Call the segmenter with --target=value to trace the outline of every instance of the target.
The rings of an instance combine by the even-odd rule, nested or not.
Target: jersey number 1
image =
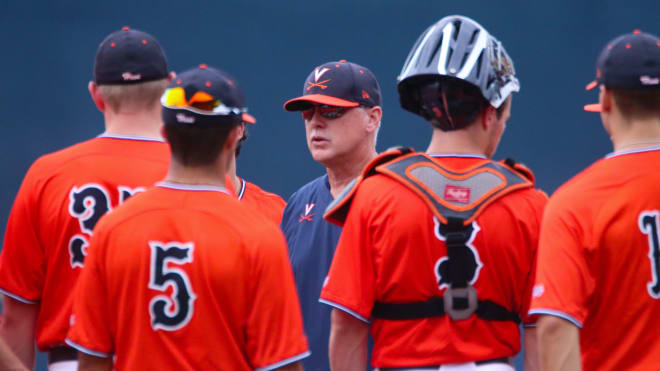
[[[658,221],[660,213],[656,210],[652,211],[644,211],[639,216],[638,222],[640,231],[648,237],[649,251],[648,256],[651,263],[651,269],[653,280],[647,284],[647,289],[650,296],[655,299],[660,299],[660,283],[659,279],[660,275],[660,241]]]
[[[174,331],[186,326],[192,317],[194,309],[194,303],[196,296],[192,289],[190,281],[186,272],[180,269],[171,267],[167,264],[175,264],[180,265],[192,263],[194,245],[191,241],[186,243],[176,242],[164,243],[150,240],[151,256],[149,289],[163,292],[167,291],[168,287],[172,287],[172,295],[158,295],[149,302],[152,329],[159,330]]]

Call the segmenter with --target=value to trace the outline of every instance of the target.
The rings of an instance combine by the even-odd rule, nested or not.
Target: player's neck
[[[655,146],[660,146],[660,117],[642,120],[638,120],[626,122],[618,122],[611,126],[612,128],[611,138],[613,145],[615,151],[623,151],[640,148]]]
[[[105,134],[128,135],[160,139],[163,139],[161,131],[163,125],[159,110],[157,111],[153,110],[151,111],[150,110],[135,112],[124,112],[118,113],[110,111],[105,112]]]
[[[168,173],[165,179],[166,182],[191,185],[208,185],[226,188],[226,177],[225,177],[227,166],[222,164],[220,159],[212,165],[192,167],[183,165],[176,160],[172,158]]]
[[[326,169],[330,186],[330,192],[333,198],[336,198],[352,180],[359,176],[363,169],[377,154],[374,147],[370,147],[369,149],[361,152],[357,151],[353,153],[351,159],[336,161],[329,165],[326,165]]]
[[[487,145],[476,135],[468,130],[459,130],[444,132],[439,129],[434,129],[431,141],[425,153],[468,153],[485,155]]]
[[[233,188],[237,194],[239,192],[241,184],[241,182],[236,173],[236,156],[232,156],[228,167],[227,174],[229,177],[232,183]]]

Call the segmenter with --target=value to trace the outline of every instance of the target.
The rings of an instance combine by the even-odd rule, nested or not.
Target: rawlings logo
[[[192,124],[195,122],[195,118],[191,116],[186,116],[186,115],[182,113],[178,113],[176,116],[177,121],[183,123]]]
[[[127,81],[131,81],[140,80],[141,78],[141,74],[133,74],[129,72],[124,72],[122,75],[123,80]]]
[[[451,202],[456,202],[466,204],[468,204],[470,200],[470,192],[471,192],[470,188],[451,185],[447,185],[445,188],[444,199]]]
[[[654,78],[645,75],[640,77],[640,81],[642,84],[643,85],[656,85],[660,84],[660,78]]]

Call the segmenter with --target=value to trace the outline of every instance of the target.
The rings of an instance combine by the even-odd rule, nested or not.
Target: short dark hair
[[[171,149],[172,158],[185,166],[192,167],[198,167],[212,165],[216,160],[226,142],[228,136],[232,129],[240,125],[240,121],[234,124],[228,123],[210,126],[201,126],[174,124],[168,124],[164,125],[166,137]]]
[[[617,106],[623,115],[629,118],[638,119],[645,119],[653,117],[660,117],[660,89],[656,88],[651,89],[610,89]]]
[[[421,113],[434,127],[444,131],[460,130],[470,125],[490,104],[483,96],[478,87],[459,79],[443,77],[445,78],[426,79],[417,83],[411,92],[420,103]],[[497,110],[497,116],[499,119],[508,104],[508,98]]]

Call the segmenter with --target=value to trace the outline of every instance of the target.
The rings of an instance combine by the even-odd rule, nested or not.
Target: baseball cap
[[[619,89],[660,89],[660,38],[651,34],[635,30],[634,32],[622,35],[609,42],[600,54],[596,64],[596,79],[587,85],[586,89],[590,90],[599,85],[603,85],[608,88]],[[584,110],[591,112],[601,112],[600,103],[585,105]]]
[[[161,98],[163,123],[167,124],[210,125],[245,122],[250,123],[256,123],[256,119],[251,115],[247,113],[243,94],[235,79],[225,72],[200,63],[199,67],[182,72],[171,82]]]
[[[365,67],[343,60],[333,62],[329,62],[316,67],[309,75],[304,83],[302,96],[287,101],[284,105],[284,109],[288,111],[299,111],[307,109],[314,104],[318,104],[342,107],[356,107],[362,105],[371,107],[381,105],[381,93],[379,85],[373,73]]]
[[[100,43],[95,57],[94,70],[94,80],[98,85],[119,84],[132,84],[146,82],[166,78],[169,72],[166,57],[160,45],[155,38],[144,32],[137,30],[133,30],[127,26],[109,35]]]

